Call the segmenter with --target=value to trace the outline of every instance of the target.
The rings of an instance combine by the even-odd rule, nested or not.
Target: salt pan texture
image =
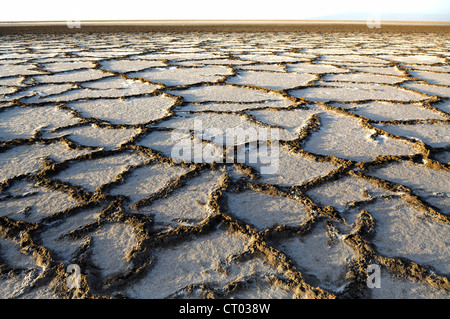
[[[4,35],[0,47],[0,298],[446,298],[450,298],[449,239],[449,87],[448,33],[327,32],[197,33],[109,33],[97,33]],[[224,147],[205,132],[215,129],[222,132],[236,127],[279,130],[279,136],[271,140],[270,162],[232,156],[226,162],[221,151],[234,151],[235,141]],[[71,264],[79,265],[82,279],[79,289],[70,289],[66,269]],[[366,284],[372,263],[381,266],[381,289],[370,289]],[[180,157],[182,144],[187,152],[201,149],[201,157]],[[250,137],[238,146],[250,155]],[[205,150],[215,153],[204,158]],[[259,143],[268,137],[257,136]]]

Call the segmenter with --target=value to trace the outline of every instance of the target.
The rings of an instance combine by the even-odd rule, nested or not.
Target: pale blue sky
[[[46,0],[18,0],[14,1],[4,1],[1,6],[0,21],[48,21],[81,20],[293,20],[316,19],[336,19],[365,20],[371,15],[379,15],[382,20],[450,21],[450,0],[374,0],[370,1],[346,0],[337,1],[323,0],[306,1],[292,0],[226,0],[222,1],[204,0],[125,0],[112,0],[106,1],[100,0],[70,0],[66,1]]]

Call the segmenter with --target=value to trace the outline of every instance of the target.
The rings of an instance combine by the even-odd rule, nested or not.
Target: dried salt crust
[[[445,112],[450,115],[450,100],[446,99],[448,100],[444,100],[438,103],[433,104],[433,106]]]
[[[283,96],[272,93],[267,93],[262,91],[254,90],[236,86],[220,85],[216,86],[210,85],[206,86],[194,87],[186,90],[178,91],[170,91],[168,92],[174,95],[181,95],[185,101],[192,102],[222,101],[233,102],[249,102],[272,101],[282,100]]]
[[[88,238],[73,239],[68,236],[71,232],[76,231],[80,226],[96,223],[99,219],[101,211],[101,207],[94,207],[96,208],[85,209],[77,213],[66,216],[59,221],[55,222],[55,225],[46,229],[40,234],[40,238],[42,241],[44,247],[49,247],[51,250],[56,260],[70,263],[74,263],[77,257],[77,252],[87,242]]]
[[[381,268],[380,275],[382,284],[380,288],[370,290],[372,299],[448,299],[449,295],[444,289],[440,289],[428,286],[420,282],[414,282],[397,277],[384,268]]]
[[[441,73],[422,71],[409,71],[408,73],[417,78],[418,78],[422,79],[431,84],[448,85],[446,86],[450,85],[450,80],[447,73]]]
[[[148,148],[158,152],[169,158],[171,158],[177,163],[185,162],[202,163],[208,160],[208,163],[213,161],[218,162],[223,161],[223,152],[218,146],[211,143],[203,143],[201,139],[197,137],[192,137],[189,133],[184,130],[174,130],[170,131],[158,131],[154,132],[137,142],[137,144]]]
[[[239,65],[237,68],[241,70],[262,71],[285,72],[285,68],[283,65],[273,64],[254,64],[252,65]]]
[[[259,179],[261,183],[284,186],[290,186],[301,185],[307,182],[328,174],[332,170],[337,168],[337,166],[331,163],[314,161],[310,159],[288,151],[288,149],[280,146],[278,159],[268,163],[262,163],[260,162],[247,164],[258,171],[260,175]],[[269,167],[273,167],[277,171],[273,172]],[[265,173],[264,168],[266,168],[267,173]]]
[[[186,226],[194,226],[200,223],[213,214],[213,210],[208,207],[209,194],[217,188],[222,174],[221,172],[206,172],[187,181],[185,186],[179,190],[175,190],[173,194],[168,198],[163,198],[156,200],[150,205],[140,210],[144,214],[148,214],[153,217],[155,225],[155,230],[161,232],[167,231],[175,229],[181,225]]]
[[[385,190],[380,187],[373,184],[362,179],[356,178],[352,176],[345,176],[335,181],[313,187],[305,193],[311,197],[314,201],[323,205],[335,207],[340,212],[344,212],[358,202],[367,200],[372,198],[376,198],[392,194],[390,192]],[[344,219],[348,216],[344,215]],[[345,189],[344,193],[341,191]]]
[[[259,71],[241,71],[236,75],[227,79],[227,82],[244,85],[251,85],[263,87],[275,90],[283,90],[306,85],[317,78],[313,75],[307,74],[279,73]]]
[[[403,257],[420,264],[429,267],[435,272],[446,275],[450,274],[450,267],[448,261],[450,250],[448,234],[450,226],[430,220],[425,220],[420,217],[421,213],[400,199],[393,198],[384,200],[364,207],[376,220],[375,233],[372,243],[379,254],[390,257]]]
[[[0,76],[1,78],[20,75],[42,74],[45,73],[38,69],[37,69],[36,65],[33,64],[29,65],[19,65],[13,64],[11,65],[0,65]]]
[[[392,134],[399,136],[416,139],[421,141],[433,147],[447,147],[450,143],[450,134],[448,134],[448,125],[445,123],[418,123],[414,125],[389,125],[383,126],[383,129]]]
[[[257,193],[252,191],[246,191],[238,194],[231,193],[227,194],[228,204],[229,209],[234,216],[248,224],[254,226],[257,230],[261,231],[281,225],[291,226],[293,227],[298,226],[307,220],[307,214],[304,205],[293,200],[282,197],[274,197],[269,195]]]
[[[321,80],[326,81],[341,82],[339,81],[346,82],[350,82],[373,83],[394,84],[404,82],[405,78],[393,76],[374,74],[369,74],[348,73],[344,74],[335,74],[323,76]]]
[[[83,88],[77,88],[73,85],[60,85],[60,92],[56,92],[47,96],[42,91],[34,92],[29,92],[35,96],[29,98],[25,98],[20,101],[27,103],[66,102],[75,100],[109,98],[122,98],[127,96],[131,96],[149,94],[162,87],[156,84],[144,83],[142,81],[112,77],[109,78],[97,80],[92,82],[82,83]],[[54,84],[50,84],[49,89],[57,85]],[[21,98],[15,95],[10,98]]]
[[[86,69],[88,70],[82,70],[70,71],[58,73],[47,75],[43,75],[35,76],[34,78],[37,82],[42,83],[53,83],[76,82],[81,82],[95,80],[106,77],[111,75],[98,70]]]
[[[195,131],[196,136],[201,136],[203,140],[210,140],[219,146],[226,145],[232,145],[261,140],[269,140],[273,138],[271,134],[271,127],[267,127],[259,123],[256,123],[243,116],[234,114],[203,113],[189,114],[185,115],[179,111],[178,116],[174,116],[170,119],[166,121],[161,121],[157,126],[161,128],[168,128],[180,130],[186,130]],[[296,138],[295,132],[292,133],[281,128],[276,127],[280,139],[287,140]],[[231,139],[234,131],[236,134],[235,139]],[[231,133],[226,132],[231,131]]]
[[[0,216],[4,216],[13,220],[31,222],[39,222],[46,217],[69,208],[76,206],[78,203],[63,192],[49,190],[44,188],[40,188],[28,182],[21,182],[14,185],[14,186],[8,190],[11,195],[18,194],[19,198],[7,198],[0,202]]]
[[[178,86],[189,85],[206,82],[216,82],[228,75],[232,75],[231,69],[223,66],[202,66],[204,67],[186,68],[178,68],[174,67],[162,68],[153,68],[139,72],[127,74],[132,78],[144,78],[153,82],[158,82],[162,83],[166,86]]]
[[[19,92],[14,92],[14,94],[10,94],[6,96],[6,100],[21,100],[26,103],[36,103],[48,101],[51,101],[53,95],[57,95],[75,88],[77,87],[73,84],[67,83],[61,84],[44,84],[36,85],[32,87]]]
[[[447,171],[434,170],[427,168],[422,165],[402,162],[398,163],[393,163],[381,168],[367,172],[368,175],[406,186],[419,195],[431,204],[441,209],[443,213],[447,214],[450,213],[449,207],[450,201],[450,188],[447,182],[450,177],[450,173]]]
[[[188,112],[205,111],[232,112],[237,112],[247,110],[257,109],[274,108],[287,108],[296,104],[292,102],[287,100],[280,100],[278,101],[249,102],[248,103],[230,102],[224,103],[220,102],[190,103],[185,103],[184,105],[176,107],[172,110],[177,111],[184,111]]]
[[[408,155],[417,153],[413,147],[404,142],[382,135],[377,137],[373,137],[375,131],[371,131],[364,128],[359,124],[357,119],[328,112],[319,113],[319,118],[321,125],[317,133],[313,134],[306,142],[303,147],[306,151],[313,153],[338,157],[354,161],[367,162],[381,155]]]
[[[43,298],[114,296],[118,293],[134,298],[326,298],[335,297],[382,298],[448,298],[448,209],[449,205],[447,140],[448,98],[446,35],[410,35],[408,39],[380,34],[256,34],[198,33],[194,35],[156,33],[151,36],[136,33],[132,40],[123,34],[92,34],[67,38],[63,36],[9,36],[0,46],[0,123],[0,226],[0,297]],[[179,129],[192,129],[192,119],[202,119],[204,128],[225,128],[243,123],[260,128],[279,128],[282,133],[276,173],[267,174],[262,163],[211,164],[202,159],[181,164],[171,151],[184,137],[191,147],[218,148],[215,144]],[[79,262],[85,280],[79,293],[65,287],[65,265]],[[369,290],[365,284],[365,265],[375,262],[382,263],[382,288]]]
[[[37,131],[50,131],[62,127],[76,124],[80,121],[72,116],[69,112],[60,109],[55,106],[44,106],[36,108],[20,107],[9,108],[3,111],[0,121],[0,140],[5,141],[15,139],[27,139],[33,137]]]
[[[25,78],[24,76],[14,76],[12,77],[0,78],[0,85],[3,86],[22,86],[22,82],[26,79]]]
[[[400,70],[396,67],[387,67],[367,66],[353,66],[347,68],[355,71],[371,73],[378,74],[389,75],[400,76],[405,75],[405,72]]]
[[[92,117],[114,124],[131,124],[129,125],[141,124],[154,121],[163,118],[167,116],[170,108],[175,102],[175,98],[163,95],[158,96],[152,96],[132,97],[125,99],[117,100],[103,99],[72,102],[68,104],[69,107],[79,112],[86,117]]]
[[[346,109],[350,112],[363,116],[374,121],[397,121],[418,120],[435,119],[444,120],[448,118],[441,115],[436,112],[425,107],[418,103],[416,104],[410,103],[406,104],[386,102],[373,101],[361,104],[347,103],[349,104],[338,103],[331,103],[332,106]]]
[[[274,243],[274,246],[285,252],[293,261],[302,273],[302,275],[315,285],[319,286],[323,286],[332,291],[338,291],[347,284],[346,275],[349,269],[349,264],[351,260],[356,258],[355,252],[341,240],[337,240],[330,244],[330,238],[327,232],[327,228],[324,223],[320,223],[306,236],[294,236],[280,243]]]
[[[92,260],[93,264],[99,268],[102,277],[107,277],[116,274],[120,274],[125,272],[133,266],[127,260],[127,253],[137,245],[138,241],[134,233],[135,231],[133,227],[129,225],[118,223],[110,223],[103,226],[92,234],[92,241],[93,246],[92,250],[93,256]]]
[[[47,144],[36,143],[31,145],[21,145],[6,149],[4,152],[0,153],[0,181],[4,181],[11,178],[32,173],[36,173],[43,168],[43,159],[48,158],[56,162],[60,162],[78,157],[79,156],[92,152],[92,150],[75,150],[68,148],[66,144],[59,142],[55,143]]]
[[[152,165],[139,167],[133,170],[130,175],[125,178],[125,181],[120,184],[113,186],[109,192],[112,195],[125,195],[131,204],[133,204],[160,190],[171,180],[179,176],[188,172],[188,170],[178,166],[171,166],[167,164],[161,164],[157,163]]]
[[[151,68],[156,67],[161,67],[166,65],[160,61],[147,61],[125,60],[108,60],[99,63],[105,69],[109,71],[124,73],[140,71]]]
[[[379,55],[376,57],[381,58],[387,60],[405,63],[429,64],[441,63],[445,63],[446,62],[444,58],[436,56],[428,55],[410,55],[404,56],[384,55]]]
[[[95,66],[92,62],[86,61],[67,61],[63,62],[58,62],[48,63],[44,64],[44,70],[55,73],[60,72],[72,71],[75,70],[80,69],[91,68]]]
[[[289,92],[291,95],[314,101],[322,102],[337,101],[353,101],[376,100],[399,101],[420,101],[428,98],[422,94],[421,94],[388,85],[359,83],[337,82],[328,82],[320,81],[319,84],[323,87],[308,87],[301,89],[295,89]]]
[[[111,181],[119,174],[129,167],[141,164],[147,160],[147,158],[139,155],[124,153],[125,154],[114,155],[89,161],[84,161],[73,164],[68,168],[63,170],[52,178],[80,186],[91,192],[93,192],[99,187]]]
[[[42,135],[45,137],[59,137],[63,136],[77,144],[79,144],[91,147],[100,148],[107,150],[119,149],[121,145],[129,141],[140,133],[141,133],[141,129],[127,128],[106,128],[93,124],[85,126],[78,126],[57,130],[57,132]]]
[[[432,85],[413,82],[409,82],[400,84],[404,87],[420,92],[430,95],[434,95],[445,98],[450,98],[450,88],[445,86],[434,86]]]
[[[287,69],[289,72],[306,73],[314,73],[322,74],[335,73],[345,73],[349,72],[348,70],[337,67],[332,65],[320,64],[301,63],[297,63],[295,64],[288,64]]]
[[[243,252],[249,243],[248,239],[238,234],[231,234],[219,229],[215,233],[209,234],[180,243],[168,249],[159,248],[153,252],[159,261],[146,276],[125,290],[133,298],[162,298],[166,296],[180,297],[187,293],[191,284],[194,288],[206,282],[211,286],[220,288],[249,276],[255,276],[259,273],[264,274],[279,274],[276,270],[256,258],[245,261],[233,260],[233,256]],[[274,297],[279,296],[280,292],[275,291]],[[226,276],[222,269],[226,271]]]

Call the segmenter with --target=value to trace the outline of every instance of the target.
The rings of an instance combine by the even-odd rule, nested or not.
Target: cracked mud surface
[[[450,72],[448,34],[281,33],[138,33],[3,35],[0,44],[0,298],[422,298],[450,298],[450,168],[449,164]],[[204,129],[244,126],[280,129],[279,170],[274,174],[263,174],[259,163],[178,161],[170,156],[175,143],[172,133],[187,132],[195,146],[218,148],[212,140],[197,138],[192,122],[201,119]],[[77,263],[81,271],[81,288],[72,290],[67,285],[67,266]],[[381,267],[381,288],[367,288],[368,266],[375,263]]]

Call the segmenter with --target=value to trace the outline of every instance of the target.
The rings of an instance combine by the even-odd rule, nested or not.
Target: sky
[[[103,0],[30,0],[12,1],[2,2],[0,13],[0,21],[49,21],[86,20],[306,20],[310,19],[365,20],[375,17],[385,20],[445,21],[450,22],[450,0],[373,0],[369,1],[353,0],[312,0],[305,1],[297,0],[226,0],[222,1],[204,0],[111,0],[107,1]]]

